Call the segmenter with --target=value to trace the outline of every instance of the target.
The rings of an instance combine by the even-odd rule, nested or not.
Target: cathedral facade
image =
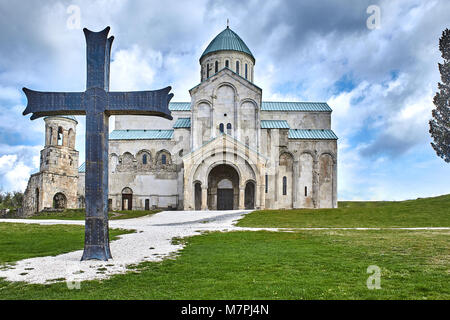
[[[337,137],[331,129],[331,109],[325,102],[277,102],[263,101],[262,89],[255,84],[254,76],[255,58],[247,46],[237,34],[228,27],[212,40],[200,58],[200,83],[189,90],[191,102],[172,102],[169,106],[174,120],[145,116],[115,116],[115,130],[110,133],[109,152],[109,205],[111,210],[147,210],[155,208],[186,210],[277,209],[304,208],[337,208]],[[84,163],[75,173],[79,156],[74,147],[74,134],[76,120],[70,117],[48,117],[46,121],[46,146],[41,153],[41,171],[31,177],[25,196],[29,213],[56,206],[84,207]],[[50,154],[57,155],[52,167],[44,165]],[[43,177],[50,174],[59,178],[51,180]],[[76,190],[76,200],[73,194]]]

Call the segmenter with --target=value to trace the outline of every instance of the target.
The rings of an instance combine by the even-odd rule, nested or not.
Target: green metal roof
[[[264,129],[288,129],[290,128],[289,125],[286,120],[261,120],[261,128]]]
[[[221,51],[225,50],[226,51],[237,51],[245,53],[249,55],[254,59],[255,59],[251,52],[247,46],[241,38],[233,31],[228,27],[217,35],[209,44],[205,50],[200,58],[201,61],[202,57],[212,52]]]
[[[170,102],[169,105],[169,110],[172,111],[190,111],[190,102]]]
[[[173,130],[113,130],[109,135],[109,140],[167,140],[172,138],[173,134]]]
[[[78,172],[80,173],[84,173],[85,171],[85,162],[79,167]]]
[[[190,128],[191,126],[191,119],[189,118],[178,118],[173,126],[173,128]]]
[[[261,107],[261,111],[292,111],[315,112],[331,112],[332,110],[326,102],[277,102],[263,101]],[[191,109],[190,102],[170,102],[169,105],[169,110],[174,111],[190,111]]]
[[[261,111],[310,111],[327,112],[331,112],[332,110],[327,103],[323,102],[266,102],[262,101]]]
[[[332,130],[326,129],[290,129],[289,131],[288,138],[291,139],[316,140],[337,140],[338,138]]]

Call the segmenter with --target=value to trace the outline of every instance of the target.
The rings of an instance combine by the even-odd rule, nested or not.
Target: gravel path
[[[125,273],[130,270],[130,266],[146,261],[160,261],[177,253],[184,246],[180,244],[173,244],[171,239],[187,237],[200,234],[205,231],[241,231],[246,230],[257,231],[261,230],[274,231],[310,230],[379,230],[383,229],[422,230],[450,230],[450,228],[247,228],[235,227],[235,223],[251,210],[245,211],[164,211],[151,216],[132,219],[110,220],[110,228],[130,229],[137,230],[131,234],[121,235],[118,240],[112,241],[110,245],[113,259],[108,261],[80,261],[82,250],[59,255],[33,258],[22,260],[6,268],[0,268],[0,277],[10,281],[24,281],[30,283],[49,283],[66,280],[70,286],[76,287],[79,281],[109,278],[111,275]],[[1,219],[0,222],[23,223],[30,223],[44,225],[64,224],[69,225],[84,225],[84,221],[64,220]]]
[[[130,271],[129,267],[145,261],[160,261],[171,256],[182,248],[182,244],[172,244],[172,239],[196,235],[204,231],[225,231],[235,229],[241,229],[232,225],[248,211],[164,211],[151,216],[132,219],[113,220],[109,222],[111,228],[128,229],[136,230],[136,233],[121,235],[118,239],[110,243],[113,259],[108,261],[80,261],[82,250],[54,256],[39,257],[22,260],[7,268],[0,268],[0,277],[10,281],[24,281],[30,283],[50,283],[64,280],[75,283],[79,281],[98,279],[105,279],[114,274],[124,273]],[[22,223],[46,225],[66,224],[71,225],[84,225],[84,221],[64,220],[5,219],[1,219],[0,222]]]

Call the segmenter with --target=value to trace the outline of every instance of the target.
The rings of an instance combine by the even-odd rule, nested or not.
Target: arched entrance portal
[[[231,165],[222,164],[213,168],[208,175],[208,208],[211,210],[231,210],[239,208],[239,176],[236,170]]]
[[[254,209],[255,205],[255,186],[254,182],[250,181],[246,183],[245,190],[245,202],[244,200],[245,205],[245,209]]]
[[[127,187],[122,190],[122,210],[132,210],[132,199],[133,193],[131,189]]]
[[[67,201],[66,196],[62,193],[56,193],[53,198],[53,208],[56,209],[65,209],[66,207]]]

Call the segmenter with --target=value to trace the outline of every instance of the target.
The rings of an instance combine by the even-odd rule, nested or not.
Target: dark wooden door
[[[217,210],[232,210],[233,208],[233,189],[217,189]]]
[[[132,210],[132,194],[122,194],[122,210]]]

